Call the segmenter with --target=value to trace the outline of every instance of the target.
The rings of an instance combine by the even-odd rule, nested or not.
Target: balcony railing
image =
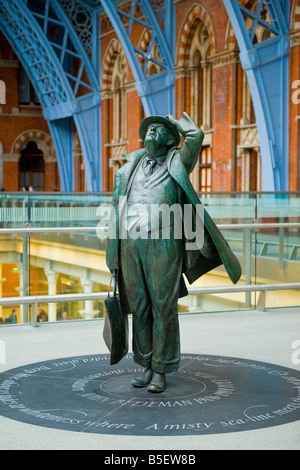
[[[49,311],[59,304],[76,304],[76,312],[83,312],[87,304],[89,312],[98,311],[97,315],[91,315],[87,318],[104,316],[103,302],[106,297],[110,275],[105,265],[105,243],[97,237],[99,217],[98,206],[111,203],[111,194],[71,193],[32,194],[2,193],[0,199],[0,237],[2,243],[0,264],[10,263],[18,265],[20,274],[20,296],[0,296],[0,318],[2,308],[7,317],[9,306],[22,309],[22,322],[36,325],[39,305]],[[189,296],[180,301],[179,312],[199,312],[237,310],[253,308],[263,309],[277,307],[300,306],[300,193],[214,193],[201,195],[201,199],[241,262],[242,268],[242,277],[238,285],[231,285],[221,267],[205,276],[196,284],[189,288]],[[30,287],[32,269],[49,269],[49,265],[54,273],[63,273],[82,280],[81,285],[86,285],[86,276],[95,291],[81,289],[60,293],[32,293]],[[70,255],[67,261],[49,255],[55,249]],[[103,264],[98,268],[87,261],[88,256]],[[79,248],[83,256],[82,261],[77,260]],[[75,319],[88,317],[76,313]],[[80,269],[89,275],[79,275]]]
[[[98,225],[97,209],[102,204],[111,202],[112,197],[111,193],[62,193],[58,192],[50,193],[33,192],[29,193],[11,193],[1,192],[0,197],[0,227],[9,228],[24,227],[24,224],[29,223],[43,227],[71,226]],[[285,222],[300,221],[300,193],[293,192],[271,193],[243,193],[239,192],[231,193],[218,193],[214,192],[198,194],[201,200],[215,221],[222,223],[246,223],[253,220],[257,222],[269,220],[278,222],[280,217]]]

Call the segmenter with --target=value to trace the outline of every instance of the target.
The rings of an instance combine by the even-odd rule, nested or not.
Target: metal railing
[[[295,290],[300,290],[300,282],[278,283],[251,284],[251,273],[245,273],[245,285],[188,288],[188,295],[221,294],[244,292],[247,293],[260,292],[256,308],[261,311],[265,310],[267,292],[272,291]],[[31,318],[29,323],[33,326],[37,326],[37,315],[38,305],[44,303],[78,301],[91,301],[104,300],[107,296],[107,292],[97,292],[86,294],[79,293],[69,294],[43,295],[0,298],[0,306],[5,306],[28,305],[32,306]],[[86,232],[95,233],[99,230],[106,230],[102,227],[34,227],[29,226],[18,228],[0,228],[0,234],[23,234],[23,240],[32,237],[35,233],[68,232]],[[279,229],[296,228],[300,228],[300,223],[295,222],[287,223],[255,223],[229,224],[218,224],[219,229],[224,230],[236,230],[240,229],[252,231],[269,228]],[[250,260],[252,256],[251,249],[249,249],[247,254]],[[249,244],[249,236],[247,240]]]
[[[0,228],[0,233],[28,233],[26,234],[34,233],[57,232],[80,232],[84,231],[89,232],[97,231],[98,230],[105,231],[104,227],[87,226],[65,227],[31,227],[30,225],[26,227],[14,228]],[[217,224],[219,229],[241,229],[248,228],[252,229],[273,228],[300,228],[300,223],[293,222],[279,223],[258,223],[254,222],[252,223],[226,224]]]
[[[38,192],[27,193],[18,192],[14,193],[2,192],[0,196],[0,226],[21,226],[27,222],[38,224],[43,226],[48,225],[58,226],[67,224],[71,226],[84,224],[90,225],[97,221],[97,208],[104,203],[111,203],[112,193],[108,192],[96,193],[74,193],[52,192],[48,193]],[[198,193],[200,199],[214,220],[220,220],[236,218],[246,221],[255,218],[300,217],[300,193],[294,192],[217,192]]]
[[[105,292],[97,292],[99,293],[81,294],[82,293],[74,294],[40,295],[34,296],[11,297],[7,298],[0,298],[0,306],[31,305],[33,309],[30,321],[30,325],[36,327],[37,325],[37,317],[38,305],[44,303],[69,302],[67,301],[105,300],[108,294]],[[258,311],[265,311],[266,295],[268,291],[297,290],[300,290],[300,282],[295,283],[266,284],[250,285],[224,286],[218,287],[196,288],[188,288],[188,295],[201,295],[208,294],[246,292],[261,292],[256,308]]]

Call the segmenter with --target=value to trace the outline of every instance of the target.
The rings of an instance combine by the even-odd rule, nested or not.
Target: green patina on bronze
[[[113,192],[114,218],[111,222],[112,228],[108,239],[106,259],[110,272],[117,274],[121,307],[125,314],[132,313],[133,321],[133,348],[134,358],[137,363],[161,375],[178,370],[180,358],[180,345],[177,306],[178,298],[187,295],[187,289],[182,275],[184,274],[190,284],[206,273],[223,264],[232,282],[236,283],[242,274],[239,262],[221,233],[205,209],[198,212],[197,208],[201,202],[190,181],[189,174],[193,171],[201,150],[204,134],[185,112],[178,121],[172,116],[152,116],[143,120],[140,127],[140,135],[146,147],[124,156],[128,162],[116,172]],[[143,223],[142,215],[130,211],[138,203],[148,207],[154,204],[179,204],[181,208],[190,205],[193,209],[193,218],[201,217],[204,233],[202,246],[197,249],[188,249],[184,239],[179,240],[174,237],[174,227],[170,226],[170,238],[163,239],[161,221],[154,219],[151,228]],[[135,230],[135,235],[138,228],[145,231],[146,237],[134,238],[130,236],[130,230]],[[156,384],[148,387],[148,391],[162,391],[164,387],[164,379],[161,384],[162,389],[156,388]],[[124,217],[120,203],[125,197],[127,205]],[[120,234],[124,228],[128,231],[129,236],[125,238]],[[153,229],[158,230],[158,238],[153,238],[151,234]],[[182,146],[178,147],[181,133],[184,139]]]

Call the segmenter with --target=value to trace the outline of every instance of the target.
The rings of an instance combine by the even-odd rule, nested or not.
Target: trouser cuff
[[[151,366],[154,371],[158,373],[168,373],[177,372],[179,367],[179,364],[168,364],[170,365],[155,364],[153,361],[151,365]]]
[[[150,360],[142,359],[136,356],[134,356],[134,362],[135,362],[145,368],[147,368],[151,367],[151,358]]]
[[[150,360],[147,360],[139,358],[135,356],[134,357],[134,361],[138,364],[145,368],[147,368],[151,367],[153,371],[154,371],[158,373],[170,373],[177,372],[179,368],[179,363],[165,364],[158,364]]]

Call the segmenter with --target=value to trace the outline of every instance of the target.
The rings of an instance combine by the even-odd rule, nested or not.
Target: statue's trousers
[[[152,367],[156,372],[167,373],[178,371],[180,359],[180,343],[178,313],[178,301],[180,280],[182,269],[183,250],[182,239],[174,239],[172,227],[169,239],[151,239],[151,231],[148,235],[148,239],[134,238],[121,239],[121,261],[124,284],[129,305],[133,320],[133,350],[135,362],[145,367]]]

